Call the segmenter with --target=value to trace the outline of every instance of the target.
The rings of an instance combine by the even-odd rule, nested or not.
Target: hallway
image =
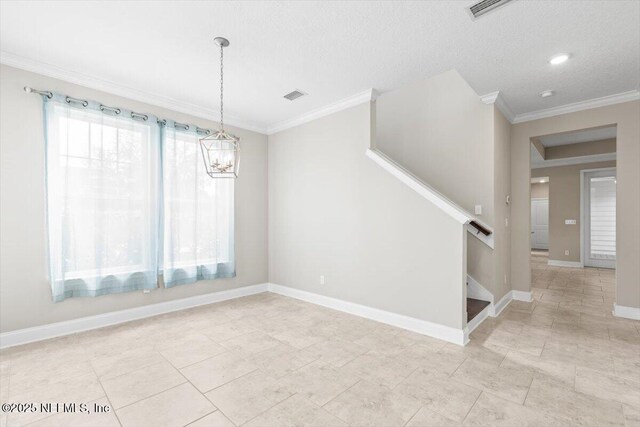
[[[532,257],[532,295],[536,302],[552,305],[556,308],[572,310],[590,315],[612,317],[611,313],[615,298],[615,270],[608,269],[556,267],[547,265],[548,257],[548,252],[533,252]]]
[[[612,312],[615,293],[615,270],[548,267],[546,254],[534,254],[532,258],[532,285],[533,303],[513,301],[498,318],[489,318],[473,332],[470,350],[477,344],[485,349],[510,349],[500,367],[515,366],[519,372],[534,372],[523,406],[567,417],[574,422],[589,425],[638,425],[640,421],[640,322],[613,317]],[[621,412],[625,422],[619,418]]]

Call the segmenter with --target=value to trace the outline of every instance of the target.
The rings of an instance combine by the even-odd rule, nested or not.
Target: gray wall
[[[483,213],[479,218],[490,226],[494,226],[494,201],[493,197],[494,175],[493,106],[483,104],[477,94],[454,69],[383,94],[377,100],[376,146],[391,158],[469,212],[474,213],[474,205],[482,205]]]
[[[616,147],[617,151],[617,237],[616,303],[621,306],[640,307],[640,224],[638,220],[640,215],[640,101],[634,101],[536,120],[512,125],[511,140],[512,227],[512,278],[514,290],[530,291],[530,138],[602,126],[617,125]]]
[[[376,146],[394,160],[467,211],[473,213],[475,205],[482,205],[482,214],[477,216],[481,221],[494,228],[494,250],[475,238],[468,239],[468,273],[493,294],[497,301],[510,290],[509,276],[510,244],[509,228],[504,225],[509,215],[509,207],[505,202],[506,196],[510,191],[510,124],[493,105],[486,105],[455,69],[436,76],[410,84],[380,96],[377,101]]]
[[[140,292],[103,296],[95,298],[77,298],[53,304],[47,278],[44,194],[44,154],[42,116],[42,101],[38,96],[26,94],[22,88],[27,85],[40,89],[57,91],[81,98],[88,98],[123,107],[205,127],[216,127],[216,123],[148,105],[2,65],[0,69],[0,204],[0,331],[4,332],[92,315],[265,282],[268,278],[267,243],[267,136],[230,127],[231,131],[241,137],[242,151],[242,170],[236,184],[235,205],[237,278],[199,282],[195,284],[155,290],[148,294]]]
[[[616,161],[605,161],[592,163],[531,169],[531,177],[549,177],[549,182],[545,184],[531,184],[532,198],[534,197],[533,186],[548,185],[549,211],[549,259],[553,260],[579,262],[581,245],[580,232],[582,225],[580,215],[580,194],[581,188],[580,181],[581,175],[580,171],[584,169],[591,169],[616,167]],[[564,223],[565,219],[575,219],[578,223],[572,226]],[[565,255],[565,250],[569,250],[569,255]]]
[[[371,140],[371,106],[363,104],[269,136],[269,281],[275,283],[457,328],[464,326],[464,259],[466,232],[461,225],[380,167],[364,154]],[[325,275],[325,284],[320,286],[319,275]]]
[[[544,183],[531,183],[531,199],[540,198],[549,198],[549,181]],[[531,174],[532,178],[537,176],[542,177],[543,175],[536,174],[534,169]]]
[[[505,203],[507,196],[511,194],[511,188],[510,177],[511,173],[510,152],[510,146],[511,124],[494,105],[494,210],[495,214],[494,237],[494,263],[495,273],[492,291],[496,302],[511,290],[511,274],[510,270],[511,254],[511,211],[510,204]]]

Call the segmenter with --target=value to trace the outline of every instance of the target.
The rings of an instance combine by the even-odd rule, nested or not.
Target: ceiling
[[[617,138],[617,128],[614,124],[613,126],[602,127],[549,135],[535,138],[545,147],[555,147],[579,143],[598,141]],[[599,154],[548,160],[543,158],[539,151],[535,147],[533,143],[530,143],[531,167],[536,168],[591,163],[597,161],[602,161],[613,160],[617,157],[615,153]]]
[[[539,137],[537,139],[546,147],[552,147],[578,143],[604,140],[616,138],[617,126],[609,126],[607,127],[603,127],[570,132]]]
[[[225,113],[255,128],[264,130],[371,88],[384,92],[413,81],[456,68],[479,95],[497,91],[516,115],[639,89],[640,71],[640,1],[592,1],[572,0],[549,2],[516,0],[473,21],[465,8],[474,2],[460,1],[362,2],[262,2],[158,1],[152,2],[0,1],[0,49],[4,56],[55,66],[60,69],[204,109],[218,109],[218,50],[211,39],[221,34],[232,42],[225,52]],[[555,67],[546,62],[554,53],[570,52],[571,60]],[[296,88],[310,94],[292,102],[281,97]],[[542,99],[537,93],[550,88],[557,95]]]

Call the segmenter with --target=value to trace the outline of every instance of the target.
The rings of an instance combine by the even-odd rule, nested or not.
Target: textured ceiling
[[[472,22],[465,8],[473,2],[459,1],[392,2],[212,2],[198,1],[112,2],[4,1],[0,2],[0,50],[149,93],[208,108],[218,108],[218,53],[211,39],[221,34],[232,41],[225,55],[225,101],[228,114],[265,128],[371,88],[383,92],[450,69],[457,69],[480,95],[498,90],[516,115],[638,89],[640,72],[640,1],[515,1]],[[549,66],[547,59],[558,52],[569,52],[573,58],[561,66]],[[293,103],[281,97],[295,88],[310,94]],[[552,88],[557,95],[542,99],[538,95],[540,91]]]

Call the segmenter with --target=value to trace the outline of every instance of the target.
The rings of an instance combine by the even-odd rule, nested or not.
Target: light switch
[[[482,206],[480,205],[475,205],[475,214],[477,215],[481,215],[482,213]]]
[[[576,225],[577,223],[575,219],[565,219],[565,225]]]

